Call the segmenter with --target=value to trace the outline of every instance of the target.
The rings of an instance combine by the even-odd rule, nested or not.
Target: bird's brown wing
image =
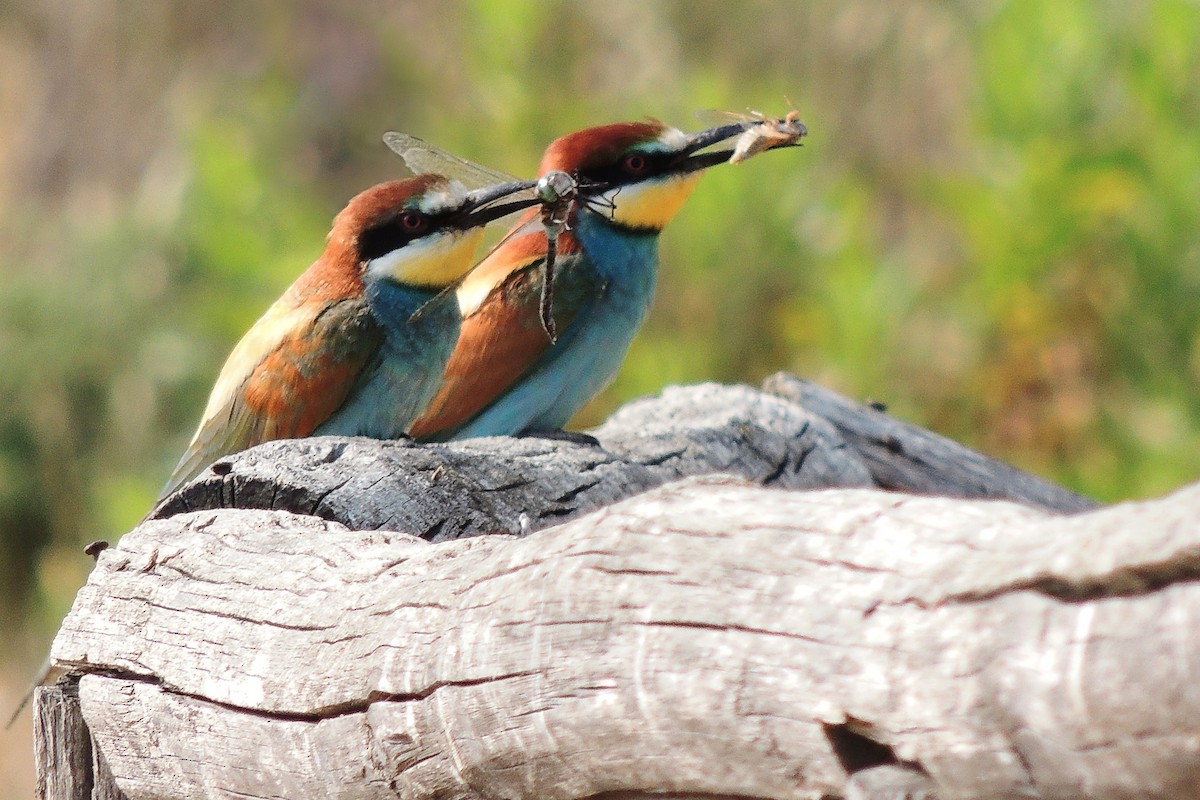
[[[539,227],[523,237],[515,237],[493,252],[468,276],[460,290],[460,305],[472,295],[474,282],[485,281],[493,286],[478,302],[468,299],[460,332],[458,342],[444,371],[442,385],[424,413],[411,425],[410,434],[418,439],[436,438],[461,426],[493,402],[521,378],[552,345],[540,319],[540,303],[543,281],[542,265],[545,257],[545,238]],[[586,292],[565,293],[556,288],[552,310],[557,331],[563,336],[579,313]],[[559,236],[556,273],[568,275],[581,255],[578,244],[568,231]]]
[[[160,495],[165,497],[219,458],[269,440],[308,436],[344,403],[358,376],[382,342],[383,334],[361,297],[291,304],[286,294],[252,327],[229,356],[214,387],[198,429]]]

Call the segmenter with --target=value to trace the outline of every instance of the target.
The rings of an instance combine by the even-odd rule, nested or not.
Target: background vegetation
[[[143,516],[189,436],[220,363],[240,334],[318,253],[332,216],[355,191],[403,171],[378,138],[388,128],[411,132],[479,161],[528,176],[549,139],[577,127],[649,115],[695,129],[697,108],[783,110],[788,95],[812,131],[807,147],[712,171],[663,239],[663,271],[656,306],[618,381],[579,418],[592,424],[620,402],[673,381],[758,381],[774,370],[793,370],[850,394],[886,400],[896,414],[1110,502],[1164,493],[1200,475],[1200,328],[1200,5],[1186,0],[984,0],[980,2],[835,0],[795,3],[614,0],[349,3],[129,3],[118,0],[10,0],[0,7],[0,543],[0,701],[9,709],[90,567],[81,545],[118,536]],[[0,783],[28,788],[28,725],[23,722],[0,753]]]

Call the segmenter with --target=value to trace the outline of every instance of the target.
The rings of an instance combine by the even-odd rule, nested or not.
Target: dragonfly
[[[547,240],[547,253],[543,266],[544,273],[539,305],[539,311],[543,327],[553,345],[558,339],[552,313],[554,270],[557,252],[557,240],[561,232],[568,228],[569,214],[578,194],[578,183],[570,174],[555,169],[540,177],[535,184],[535,193],[542,203],[541,218]]]
[[[542,327],[553,344],[557,338],[555,324],[552,316],[554,275],[558,238],[562,231],[568,229],[569,214],[573,205],[578,199],[579,184],[572,175],[561,171],[552,171],[534,181],[523,181],[507,173],[467,160],[417,137],[397,132],[387,132],[383,138],[384,143],[403,160],[413,173],[438,173],[457,180],[469,189],[476,189],[499,184],[507,184],[530,189],[541,205],[541,220],[547,240],[547,253],[542,265],[543,277],[539,306]]]

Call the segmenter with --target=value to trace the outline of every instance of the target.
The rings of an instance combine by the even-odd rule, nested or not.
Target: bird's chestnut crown
[[[687,169],[690,139],[683,132],[658,122],[625,122],[590,128],[561,137],[550,145],[541,161],[540,174],[559,169],[573,175],[583,184],[607,184],[610,188],[598,195],[596,207],[608,209],[603,216],[620,227],[649,232],[658,232],[674,217],[696,185],[700,172]]]
[[[662,175],[674,167],[687,144],[687,138],[682,132],[658,122],[625,122],[589,128],[560,137],[547,148],[541,163],[539,175],[558,169],[587,181],[624,184]]]
[[[359,260],[365,263],[398,249],[428,234],[446,227],[465,202],[465,190],[441,176],[429,174],[405,180],[387,182],[371,188],[354,197],[339,216],[334,228],[344,220],[351,229],[357,228],[355,244]]]
[[[449,285],[467,271],[483,233],[483,224],[463,211],[469,205],[467,192],[463,186],[438,175],[427,174],[408,179],[380,184],[355,196],[335,220],[330,242],[352,248],[366,281],[385,279],[402,284],[438,289]]]

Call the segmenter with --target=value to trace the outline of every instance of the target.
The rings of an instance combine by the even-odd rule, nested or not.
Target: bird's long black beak
[[[733,149],[723,149],[701,153],[702,150],[740,135],[747,129],[744,123],[734,122],[714,127],[689,135],[687,143],[680,153],[680,158],[673,171],[684,174],[708,168],[727,161],[732,155]]]
[[[535,185],[535,181],[514,181],[481,188],[469,193],[464,204],[458,211],[463,227],[477,227],[538,204],[540,200],[531,192]],[[497,202],[518,195],[523,192],[530,192],[527,196],[503,202]]]
[[[751,129],[755,125],[764,123],[749,119],[743,122],[734,122],[710,128],[690,135],[687,144],[681,153],[683,157],[675,169],[678,173],[685,174],[728,162],[735,152],[733,148],[699,152],[711,146],[739,136]],[[792,147],[796,144],[782,144],[775,147]],[[797,123],[802,130],[803,123]]]
[[[722,142],[739,135],[746,130],[746,123],[733,122],[704,130],[690,135],[683,151],[684,154],[691,155],[712,145]]]

